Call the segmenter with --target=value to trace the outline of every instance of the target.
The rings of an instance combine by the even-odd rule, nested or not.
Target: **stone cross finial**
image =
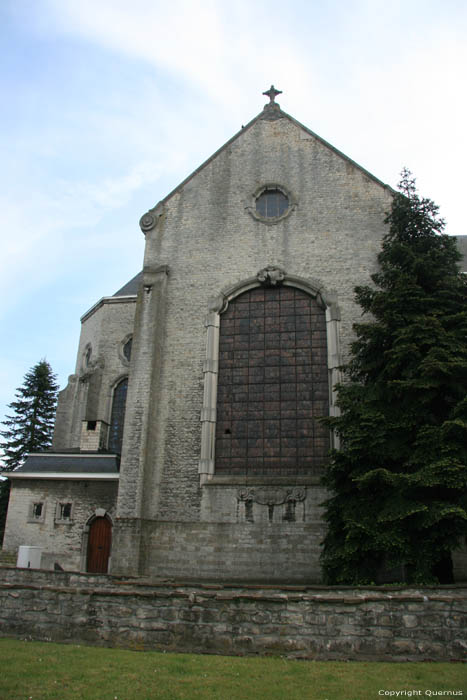
[[[280,94],[282,94],[282,91],[278,90],[275,89],[273,85],[271,85],[271,88],[267,91],[266,91],[261,94],[268,96],[270,99],[270,104],[274,104],[275,102],[275,97]]]

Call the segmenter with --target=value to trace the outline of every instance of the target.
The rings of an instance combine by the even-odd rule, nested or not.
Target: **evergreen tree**
[[[431,200],[419,197],[410,173],[404,169],[400,186],[386,220],[389,225],[378,260],[380,269],[372,278],[375,286],[356,287],[356,300],[371,320],[354,325],[356,339],[351,348],[351,359],[345,369],[347,381],[337,388],[341,416],[327,420],[340,436],[341,449],[332,453],[330,466],[324,481],[333,494],[325,504],[329,529],[324,541],[322,561],[327,582],[355,584],[376,582],[382,569],[399,568],[408,583],[450,582],[450,552],[467,536],[467,283],[458,266],[461,256],[457,249],[455,239],[443,234],[444,223],[438,216],[438,208]]]
[[[39,452],[44,451],[51,446],[53,426],[57,400],[58,384],[50,366],[45,360],[40,360],[25,376],[23,385],[17,389],[14,401],[7,406],[15,413],[11,416],[7,416],[3,424],[7,428],[0,433],[4,439],[0,444],[3,454],[3,471],[12,471],[23,463],[25,456],[30,452]],[[0,484],[0,540],[6,517],[10,482],[3,480]]]

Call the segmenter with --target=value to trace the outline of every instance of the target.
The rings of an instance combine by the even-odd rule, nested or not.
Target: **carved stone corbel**
[[[257,273],[257,278],[261,285],[266,287],[277,286],[281,285],[285,278],[285,271],[278,267],[270,265],[264,268]]]
[[[105,366],[105,362],[104,358],[100,356],[93,361],[91,361],[85,371],[79,376],[79,380],[81,383],[85,383],[90,380],[93,375],[99,370],[103,370]]]
[[[163,206],[160,202],[158,205],[144,214],[140,219],[139,224],[142,231],[145,234],[154,228],[157,224],[159,219],[163,213]]]

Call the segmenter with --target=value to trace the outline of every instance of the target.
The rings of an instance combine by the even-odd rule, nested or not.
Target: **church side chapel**
[[[354,300],[354,286],[368,284],[376,266],[393,190],[280,109],[272,85],[264,109],[183,182],[142,217],[139,223],[146,240],[143,270],[112,296],[104,297],[84,314],[75,371],[59,398],[52,452],[29,455],[23,467],[8,475],[13,482],[3,549],[15,551],[22,545],[42,547],[42,568],[178,579],[313,583],[321,580],[319,557],[324,530],[321,504],[327,495],[320,481],[335,439],[319,419],[336,413],[334,387],[352,339],[352,326],[362,315]]]

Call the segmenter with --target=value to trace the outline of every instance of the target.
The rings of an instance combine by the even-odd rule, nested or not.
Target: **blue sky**
[[[439,203],[450,234],[465,234],[464,189],[467,41],[467,4],[462,0],[404,0],[291,1],[265,0],[171,0],[124,0],[2,0],[0,7],[0,121],[1,306],[0,420],[27,370],[44,356],[51,364],[63,388],[74,369],[81,315],[101,297],[113,293],[141,269],[144,239],[137,222],[141,216],[261,110],[266,100],[261,93],[273,83],[284,92],[278,100],[282,108],[389,185],[396,186],[402,166],[408,166],[417,178],[420,192]]]

